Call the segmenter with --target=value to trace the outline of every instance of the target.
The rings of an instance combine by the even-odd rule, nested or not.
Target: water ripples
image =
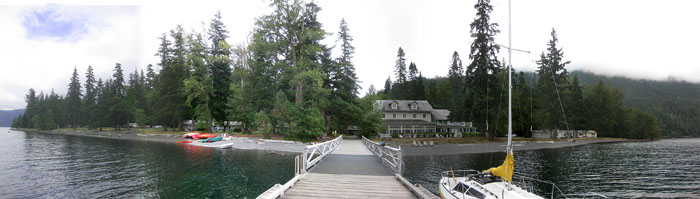
[[[700,139],[682,139],[680,140],[664,140],[649,142],[633,142],[596,144],[554,149],[546,149],[515,152],[516,164],[516,172],[523,173],[535,178],[555,182],[564,193],[571,194],[595,192],[614,197],[627,198],[700,198]],[[439,177],[439,172],[452,168],[457,169],[486,169],[500,164],[505,155],[504,153],[486,153],[482,154],[473,154],[405,157],[406,167],[405,176],[414,183],[420,183],[433,192],[437,194],[437,181]],[[550,190],[546,187],[539,187],[535,190]]]
[[[226,150],[157,142],[137,141],[32,133],[15,132],[1,136],[4,143],[0,145],[0,192],[3,198],[172,198],[250,198],[256,196],[276,183],[281,183],[293,178],[293,155],[282,156],[263,152]]]

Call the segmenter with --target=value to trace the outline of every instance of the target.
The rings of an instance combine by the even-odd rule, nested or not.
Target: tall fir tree
[[[88,126],[88,128],[95,128],[95,123],[94,112],[96,108],[97,98],[97,87],[93,68],[89,65],[86,74],[85,73],[86,78],[84,87],[85,89],[85,94],[83,100],[82,111],[83,124]]]
[[[68,87],[68,91],[66,97],[66,111],[67,115],[66,119],[68,119],[69,123],[72,128],[77,128],[80,123],[81,115],[81,103],[82,91],[78,73],[75,67]]]
[[[128,125],[130,117],[132,112],[130,103],[127,99],[127,89],[124,77],[123,70],[120,63],[116,63],[114,70],[113,79],[111,83],[112,105],[110,109],[110,113],[112,124],[116,130],[120,130],[121,126]]]
[[[346,23],[345,19],[342,19],[340,24],[337,41],[341,41],[341,55],[336,61],[340,67],[342,75],[340,81],[341,85],[343,85],[341,92],[345,94],[344,100],[350,101],[355,99],[358,94],[358,89],[360,89],[356,75],[354,65],[352,61],[355,51],[355,47],[350,43],[353,41],[353,37],[350,34],[350,30],[347,23]]]
[[[477,12],[473,22],[470,25],[470,33],[474,41],[471,45],[471,49],[469,57],[472,61],[467,67],[465,76],[467,84],[468,96],[465,101],[470,110],[469,119],[474,121],[480,132],[484,133],[488,131],[489,119],[496,117],[496,111],[492,110],[498,99],[495,96],[501,91],[497,76],[500,63],[496,56],[499,50],[499,46],[495,43],[494,38],[499,32],[497,23],[491,23],[490,16],[494,6],[490,5],[490,0],[478,0],[474,7]],[[489,108],[489,103],[492,104]]]
[[[186,99],[186,103],[194,111],[193,116],[197,129],[205,129],[211,133],[212,116],[210,106],[210,97],[213,90],[212,80],[206,62],[206,49],[203,42],[202,36],[199,34],[190,34],[188,37],[189,52],[188,57],[188,65],[193,68],[191,76],[184,80],[184,88],[187,94]]]
[[[383,91],[386,96],[390,96],[392,88],[392,82],[390,78],[391,77],[388,77],[385,82],[384,86],[384,90]]]
[[[448,73],[448,77],[450,85],[451,92],[450,93],[451,95],[449,107],[450,113],[449,117],[451,121],[466,121],[464,110],[464,84],[465,86],[464,77],[464,69],[462,65],[462,62],[457,51],[455,51],[452,56],[451,64]]]
[[[567,82],[568,73],[565,67],[571,61],[563,61],[563,51],[556,46],[558,40],[555,29],[552,29],[551,35],[552,39],[548,42],[547,53],[543,52],[540,56],[540,60],[537,61],[538,67],[538,76],[537,93],[540,99],[537,101],[540,103],[538,107],[542,108],[542,114],[543,128],[550,129],[563,129],[570,128],[566,122],[564,112],[562,112],[564,100],[561,93],[564,89]]]
[[[209,25],[208,34],[211,44],[209,55],[210,57],[208,63],[212,81],[213,91],[209,93],[209,104],[211,115],[224,129],[229,125],[224,125],[224,123],[227,119],[226,108],[230,94],[231,96],[230,86],[232,82],[232,61],[230,57],[231,53],[231,48],[225,40],[228,37],[226,27],[221,20],[221,14],[218,10]],[[199,112],[202,113],[203,110]]]
[[[392,86],[393,86],[392,91],[392,97],[394,98],[401,99],[405,99],[405,89],[407,81],[407,77],[406,64],[405,53],[404,51],[400,46],[397,52],[397,58],[395,64],[395,68],[394,72],[395,76],[395,81]]]

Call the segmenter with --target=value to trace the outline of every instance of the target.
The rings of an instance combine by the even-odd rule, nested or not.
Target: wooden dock
[[[346,139],[330,154],[304,174],[297,176],[285,185],[289,187],[286,191],[282,191],[279,198],[359,198],[363,199],[372,198],[439,198],[430,193],[422,187],[410,184],[406,179],[395,173],[370,151],[363,144],[361,140]],[[274,187],[262,194],[259,198],[270,198],[265,195],[270,194],[283,187],[282,185]]]

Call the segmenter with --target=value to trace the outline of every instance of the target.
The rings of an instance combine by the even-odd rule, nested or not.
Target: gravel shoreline
[[[137,131],[127,131],[117,132],[101,131],[103,132],[95,131],[40,131],[29,129],[14,129],[11,131],[23,131],[29,133],[39,133],[56,134],[82,136],[114,139],[135,140],[144,141],[165,142],[174,144],[178,141],[193,141],[193,143],[186,143],[191,145],[205,147],[219,147],[225,144],[233,143],[232,147],[233,149],[267,151],[275,152],[294,153],[302,153],[307,145],[300,142],[285,141],[279,140],[271,140],[255,138],[241,137],[233,137],[232,140],[215,142],[213,143],[200,143],[195,140],[182,138],[183,134],[142,134]]]
[[[402,146],[401,148],[404,156],[420,156],[443,155],[465,154],[476,153],[505,152],[507,142],[495,142],[493,143],[467,144],[444,144],[425,147]],[[569,147],[588,144],[601,143],[621,142],[638,141],[636,140],[631,140],[615,138],[599,138],[597,139],[587,139],[575,140],[575,142],[567,141],[545,141],[523,142],[514,142],[513,147],[514,151],[529,150]]]

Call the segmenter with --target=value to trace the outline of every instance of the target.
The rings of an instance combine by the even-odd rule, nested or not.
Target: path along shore
[[[200,143],[190,139],[183,139],[181,132],[170,134],[142,134],[137,131],[121,131],[117,132],[103,131],[82,131],[78,130],[74,131],[70,130],[40,131],[29,129],[18,129],[18,131],[61,134],[68,135],[84,136],[117,139],[136,140],[175,143],[178,141],[190,140],[194,142],[190,145],[206,147],[219,147],[226,144],[233,143],[232,148],[236,149],[268,151],[273,152],[302,153],[307,145],[303,143],[299,142],[276,140],[269,140],[252,137],[234,137],[230,140],[211,143]],[[492,142],[488,143],[468,144],[443,144],[426,147],[401,146],[404,157],[405,156],[453,155],[456,154],[504,152],[506,144],[505,142]],[[579,139],[574,142],[568,141],[515,141],[513,144],[515,151],[568,147],[589,144],[614,142],[637,141],[617,138],[598,138],[594,139]],[[349,136],[344,139],[351,139],[355,136]]]

